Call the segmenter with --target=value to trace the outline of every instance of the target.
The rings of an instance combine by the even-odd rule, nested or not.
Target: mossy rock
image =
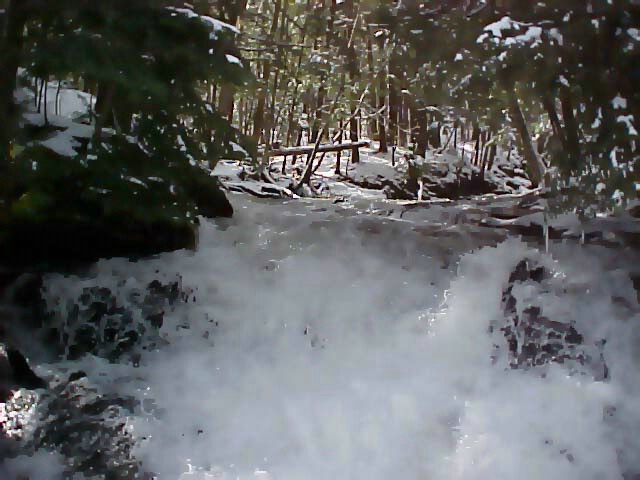
[[[215,176],[199,177],[188,183],[185,187],[189,195],[197,205],[200,214],[207,218],[225,217],[230,218],[234,213],[233,208],[222,189],[219,179]]]
[[[72,267],[79,263],[93,262],[101,258],[120,257],[138,258],[176,249],[194,249],[197,242],[197,226],[190,222],[184,221],[144,223],[126,221],[129,219],[97,219],[92,222],[55,218],[42,221],[13,222],[7,225],[3,225],[0,231],[0,264],[11,267],[58,268]]]
[[[59,268],[95,261],[101,258],[120,257],[138,258],[176,249],[194,249],[197,242],[198,216],[212,217],[231,217],[234,210],[225,195],[217,178],[202,169],[176,166],[171,164],[155,165],[136,150],[125,150],[127,161],[117,163],[113,155],[93,161],[62,157],[42,146],[27,148],[12,165],[4,189],[4,200],[0,206],[0,264],[8,267]],[[132,177],[155,179],[146,185]]]

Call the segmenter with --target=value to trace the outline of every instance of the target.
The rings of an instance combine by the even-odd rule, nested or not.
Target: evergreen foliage
[[[392,30],[397,47],[393,49],[396,61],[411,65],[404,80],[413,86],[411,94],[430,104],[453,106],[455,114],[496,133],[510,126],[516,130],[508,98],[517,98],[532,135],[550,131],[544,150],[549,163],[558,169],[558,187],[578,188],[587,203],[596,197],[633,198],[638,180],[637,123],[640,97],[634,81],[638,76],[637,59],[640,48],[640,9],[635,1],[620,0],[611,2],[576,1],[535,3],[507,1],[475,2],[476,8],[465,8],[466,2],[412,2],[379,8],[378,19]],[[406,49],[413,52],[416,61],[406,62]]]
[[[103,225],[105,231],[130,223],[144,225],[196,225],[198,215],[230,215],[230,207],[210,174],[218,159],[246,157],[245,140],[206,98],[207,83],[243,84],[249,76],[240,62],[228,55],[237,32],[234,27],[197,13],[186,7],[180,8],[149,0],[90,2],[67,0],[63,2],[45,2],[36,10],[32,10],[24,24],[24,45],[20,64],[26,67],[25,79],[63,80],[98,93],[92,118],[82,118],[77,121],[92,121],[93,135],[87,139],[77,139],[83,144],[72,157],[61,156],[39,144],[32,129],[23,128],[15,139],[4,182],[4,236],[10,236],[23,223],[39,224],[59,222]],[[58,130],[45,127],[37,129],[40,136],[56,135]]]

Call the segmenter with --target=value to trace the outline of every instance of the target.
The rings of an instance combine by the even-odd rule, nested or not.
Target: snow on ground
[[[162,333],[168,344],[154,352],[143,351],[139,369],[86,358],[76,364],[107,390],[139,398],[140,409],[128,422],[139,441],[136,456],[161,479],[405,479],[622,479],[622,471],[640,472],[640,410],[637,399],[640,394],[638,310],[618,309],[611,300],[614,295],[632,298],[634,293],[625,270],[634,263],[628,252],[558,243],[546,255],[514,238],[484,249],[478,235],[465,236],[463,226],[448,226],[449,237],[435,236],[422,229],[443,222],[444,207],[408,210],[408,218],[387,217],[385,203],[361,198],[349,209],[325,200],[265,201],[232,194],[236,217],[202,225],[199,249],[194,253],[179,251],[136,263],[116,259],[99,262],[86,280],[54,274],[45,280],[51,306],[78,297],[83,285],[96,284],[117,290],[119,284],[146,285],[151,278],[181,276],[183,287],[193,289],[193,300],[166,314]],[[570,319],[590,342],[606,338],[603,352],[612,375],[605,382],[572,372],[567,365],[552,364],[544,368],[512,370],[503,356],[491,361],[502,335],[489,333],[489,327],[502,317],[501,297],[512,269],[524,257],[536,260],[553,272],[554,289],[542,295],[549,315]],[[521,301],[537,301],[533,284],[523,284],[517,294]]]
[[[385,154],[378,153],[378,144],[371,141],[371,146],[360,149],[361,162],[357,164],[351,163],[350,152],[346,151],[342,153],[341,175],[335,174],[336,153],[326,154],[321,165],[314,174],[315,192],[305,192],[310,196],[328,196],[346,198],[356,197],[361,198],[382,199],[388,197],[382,187],[392,184],[400,189],[407,176],[409,150],[398,147],[395,152],[395,162],[392,162],[392,150]],[[96,104],[92,95],[68,87],[65,83],[49,82],[47,86],[46,121],[44,104],[38,114],[35,103],[35,93],[31,87],[20,87],[16,92],[16,99],[27,108],[22,121],[33,126],[44,126],[47,121],[51,130],[46,137],[36,142],[54,151],[60,155],[70,157],[75,155],[83,142],[88,142],[93,134],[93,128],[87,124],[91,110]],[[237,177],[245,168],[241,163],[222,160],[217,167],[215,173],[220,175],[230,189],[248,192],[267,197],[296,196],[290,191],[293,179],[299,178],[305,160],[303,156],[297,161],[297,174],[289,158],[287,175],[279,177],[283,157],[271,158],[272,177],[276,179],[276,185],[246,178],[241,180]],[[429,151],[426,159],[415,161],[426,178],[432,176],[438,185],[454,184],[460,176],[470,177],[477,168],[468,165],[468,160],[472,157],[474,149],[473,144],[465,144],[457,150],[450,148],[443,152]],[[494,168],[485,174],[488,181],[497,185],[508,185],[507,189],[515,193],[526,193],[530,185],[526,179],[513,175],[514,165],[506,165],[505,153],[500,151]],[[416,195],[423,192],[426,199],[437,196],[426,187],[414,192],[402,192],[406,195]],[[105,136],[111,134],[112,130],[104,129]],[[512,167],[511,170],[504,171],[505,166]],[[236,151],[241,148],[234,144]],[[467,161],[462,160],[463,153]]]
[[[62,86],[57,97],[58,83],[50,82],[47,87],[47,115],[43,104],[39,113],[34,102],[35,94],[30,88],[24,87],[17,90],[16,95],[17,100],[26,108],[26,112],[22,114],[22,120],[26,125],[42,127],[48,125],[51,131],[42,139],[34,142],[52,150],[61,156],[72,157],[76,155],[78,150],[81,146],[81,141],[88,141],[92,136],[94,132],[93,126],[80,122],[81,119],[88,121],[88,114],[94,103],[94,99],[90,94]],[[111,134],[112,130],[105,129],[105,135]]]
[[[369,147],[360,148],[360,163],[354,164],[351,160],[351,153],[347,150],[342,153],[339,175],[335,170],[337,159],[336,153],[318,154],[314,161],[315,168],[312,180],[315,192],[304,196],[383,199],[388,197],[430,200],[446,198],[446,193],[474,196],[472,192],[465,194],[464,182],[480,175],[480,168],[469,163],[474,154],[474,144],[462,144],[456,149],[452,147],[442,151],[429,150],[426,158],[414,158],[410,151],[404,148],[397,148],[395,152],[379,153],[377,143],[372,141]],[[219,176],[231,190],[253,193],[259,196],[292,196],[285,189],[291,189],[303,174],[307,156],[299,156],[296,165],[292,164],[291,156],[287,157],[286,173],[282,176],[282,164],[284,157],[271,157],[269,168],[271,177],[275,180],[275,184],[245,178],[240,180],[246,172],[246,166],[238,162],[221,160],[214,173]],[[522,167],[522,161],[517,153],[511,155],[499,148],[493,167],[484,173],[488,190],[503,194],[525,194],[531,191],[531,185]],[[411,161],[423,184],[414,191],[407,189],[408,168]],[[459,188],[459,179],[463,179],[463,186]]]
[[[52,134],[45,139],[35,142],[53,151],[62,156],[69,157],[74,157],[81,146],[81,139],[87,140],[91,138],[94,132],[94,128],[90,125],[86,125],[77,123],[66,117],[55,115],[49,115],[48,118],[49,125],[55,129]],[[43,113],[28,113],[23,115],[23,120],[26,124],[34,126],[45,126],[45,121]]]
[[[57,115],[74,119],[87,115],[88,112],[95,107],[95,97],[88,93],[75,89],[69,87],[65,81],[61,82],[59,93],[58,92],[58,81],[47,83],[47,108],[48,114]],[[25,87],[17,90],[16,95],[17,99],[21,102],[26,102],[32,112],[36,109],[35,100],[35,94],[32,88]],[[41,111],[44,112],[44,105],[42,105]]]

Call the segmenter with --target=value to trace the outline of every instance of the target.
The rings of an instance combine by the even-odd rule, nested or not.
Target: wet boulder
[[[517,285],[525,285],[540,293],[553,290],[550,281],[553,275],[545,267],[530,259],[524,259],[517,264],[510,274],[507,285],[502,294],[502,304],[504,319],[499,322],[499,331],[505,343],[495,345],[496,351],[495,360],[500,351],[504,351],[508,357],[508,363],[513,369],[542,367],[551,363],[564,364],[574,373],[590,375],[596,380],[606,380],[610,374],[604,356],[605,338],[589,343],[572,318],[549,318],[544,313],[543,300],[538,304],[522,304],[523,300],[518,298],[515,292]],[[542,295],[534,295],[535,298],[542,298]]]
[[[32,390],[46,388],[47,384],[44,380],[35,374],[24,355],[19,351],[0,343],[0,403],[5,403],[10,396],[12,392],[22,388]]]
[[[122,283],[110,287],[98,286],[84,287],[76,300],[64,305],[55,298],[49,298],[49,309],[45,314],[45,325],[52,343],[57,344],[57,353],[71,360],[90,354],[105,358],[112,362],[130,362],[136,364],[139,357],[138,349],[153,349],[163,342],[159,332],[163,325],[166,312],[174,308],[178,303],[187,301],[191,292],[184,291],[179,277],[173,280],[155,279],[142,288],[132,286]]]
[[[3,456],[7,458],[23,455],[32,455],[38,451],[55,451],[65,459],[64,478],[106,478],[116,480],[138,478],[141,463],[134,458],[133,449],[136,440],[127,425],[127,417],[133,413],[137,403],[132,399],[103,392],[82,372],[66,373],[58,370],[49,377],[50,389],[37,393],[22,389],[17,391],[1,405],[0,442]]]

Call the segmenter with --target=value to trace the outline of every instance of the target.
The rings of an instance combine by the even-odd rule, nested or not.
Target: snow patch
[[[612,101],[612,105],[614,109],[614,110],[621,109],[626,109],[627,107],[627,99],[620,97],[621,96],[616,96]]]
[[[630,36],[636,41],[640,42],[640,29],[634,28],[630,28],[626,30],[629,36]]]
[[[500,38],[503,36],[503,31],[512,30],[518,30],[520,27],[520,23],[512,20],[509,16],[505,16],[498,21],[488,25],[484,29],[485,32],[491,32],[493,36]]]
[[[617,117],[617,122],[625,124],[628,130],[628,134],[631,136],[635,136],[639,135],[633,123],[634,121],[634,116],[630,114],[628,115],[621,115]]]
[[[228,63],[239,65],[241,67],[243,67],[243,65],[242,61],[235,56],[234,55],[226,54],[225,57]]]
[[[229,24],[205,15],[200,15],[188,8],[167,7],[167,10],[172,11],[174,15],[178,14],[186,16],[188,18],[197,18],[206,24],[210,28],[211,34],[211,39],[214,40],[217,38],[217,33],[224,31],[230,31],[238,35],[240,32],[236,27]]]

